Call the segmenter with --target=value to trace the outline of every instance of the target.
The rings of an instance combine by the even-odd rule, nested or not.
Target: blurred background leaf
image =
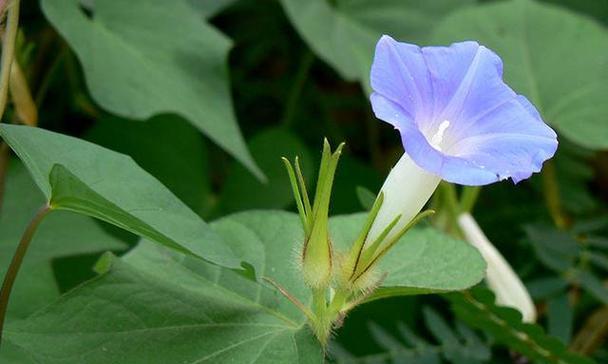
[[[608,105],[603,101],[608,91],[608,83],[604,81],[608,76],[608,31],[594,20],[554,6],[542,4],[532,0],[511,0],[460,10],[448,16],[435,28],[433,41],[442,44],[471,39],[475,39],[498,53],[504,61],[505,78],[516,91],[525,95],[540,111],[544,119],[567,138],[580,145],[592,149],[604,149],[608,147]]]
[[[178,0],[168,3],[161,0],[94,2],[92,8],[82,9],[77,0],[45,0],[41,3],[45,14],[74,50],[81,61],[89,88],[94,99],[105,109],[125,117],[144,119],[160,113],[172,112],[185,117],[214,141],[224,148],[261,179],[262,175],[246,148],[232,109],[232,100],[229,93],[226,59],[231,43],[227,38],[204,22],[184,0]]]

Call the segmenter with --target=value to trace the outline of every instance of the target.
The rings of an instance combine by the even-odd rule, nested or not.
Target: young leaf
[[[185,0],[168,1],[158,0],[119,0],[95,2],[89,17],[81,8],[78,0],[45,0],[41,2],[43,13],[73,49],[81,62],[91,95],[104,108],[121,116],[136,119],[145,119],[161,113],[174,113],[186,118],[216,143],[236,158],[259,178],[263,176],[247,149],[235,118],[230,95],[227,67],[227,55],[231,45],[228,39],[206,23],[202,18]]]
[[[198,216],[187,207],[159,182],[143,170],[129,157],[78,139],[37,128],[2,124],[0,128],[0,134],[22,160],[32,175],[34,180],[54,209],[68,210],[96,217],[154,241],[206,259],[214,263],[230,267],[240,267],[240,261],[229,248]]]
[[[458,318],[471,326],[482,330],[490,335],[499,343],[534,360],[544,363],[557,364],[593,364],[592,360],[570,352],[559,340],[545,334],[542,328],[538,325],[521,322],[521,314],[515,309],[497,306],[492,292],[484,288],[476,288],[467,292],[444,295],[450,301],[452,309]]]
[[[505,77],[515,90],[527,96],[543,115],[544,120],[556,127],[567,138],[580,145],[592,149],[605,149],[608,145],[608,108],[604,95],[608,94],[608,83],[604,82],[608,74],[608,51],[608,30],[591,19],[556,6],[530,0],[495,2],[457,11],[445,18],[436,28],[433,37],[435,43],[443,44],[455,41],[475,39],[498,53],[504,61]]]

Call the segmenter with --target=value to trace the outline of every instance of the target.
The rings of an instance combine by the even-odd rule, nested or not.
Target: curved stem
[[[8,7],[7,23],[6,30],[2,37],[2,53],[0,61],[0,122],[6,107],[8,93],[8,88],[10,76],[10,70],[14,56],[14,47],[18,28],[19,8],[19,0],[13,0]],[[0,208],[2,205],[2,198],[4,190],[4,181],[8,164],[9,154],[9,150],[5,143],[0,143]],[[0,336],[1,334],[1,322],[0,320]]]
[[[555,166],[553,160],[548,160],[544,166],[543,173],[541,174],[543,187],[543,193],[546,205],[553,221],[557,228],[562,229],[568,228],[569,220],[562,208]]]
[[[10,70],[14,57],[15,42],[18,28],[19,8],[19,0],[13,0],[8,9],[7,22],[6,30],[2,41],[3,45],[2,50],[2,54],[0,64],[0,119],[6,107],[8,92],[8,88],[10,76]]]
[[[299,65],[293,84],[288,97],[282,122],[283,126],[289,127],[292,125],[299,100],[307,79],[308,74],[315,58],[313,53],[309,50],[306,50]]]
[[[40,223],[47,214],[51,211],[51,207],[48,205],[43,205],[34,216],[25,230],[19,243],[6,273],[0,292],[0,344],[2,337],[3,329],[11,291],[23,260],[26,254],[31,241]]]
[[[30,88],[24,73],[17,59],[15,59],[12,64],[10,74],[9,89],[15,112],[16,118],[20,123],[34,127],[37,126],[38,118],[38,112],[37,107],[33,99]]]

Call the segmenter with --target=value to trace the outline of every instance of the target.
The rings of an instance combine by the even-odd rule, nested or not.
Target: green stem
[[[40,83],[36,92],[35,99],[35,104],[40,108],[46,97],[49,89],[54,79],[54,78],[68,53],[67,47],[64,47],[58,52],[53,61],[46,71]]]
[[[444,221],[445,226],[442,226],[442,229],[449,234],[457,238],[462,239],[464,236],[458,224],[458,218],[462,211],[461,203],[459,200],[455,185],[444,181],[442,181],[439,186],[441,197],[441,201],[440,199],[442,209],[441,211],[444,216]]]
[[[548,160],[544,166],[543,173],[541,174],[543,187],[543,194],[547,208],[556,227],[560,229],[563,229],[567,228],[569,224],[569,220],[562,208],[555,166],[553,160]]]
[[[449,224],[448,229],[452,232],[457,226],[457,219],[460,212],[460,206],[455,186],[453,184],[443,181],[442,180],[439,187],[442,197],[443,207],[447,213],[448,217]]]
[[[313,311],[315,315],[319,318],[325,316],[325,312],[327,307],[326,294],[325,289],[320,289],[312,288],[313,302]]]
[[[34,216],[24,232],[6,273],[0,292],[0,344],[8,306],[10,294],[16,278],[31,241],[40,223],[47,214],[51,211],[51,207],[48,205],[43,205]]]
[[[3,45],[2,50],[2,54],[0,62],[0,119],[3,115],[6,107],[8,95],[8,90],[10,75],[10,70],[14,57],[15,42],[18,28],[19,12],[19,0],[13,0],[8,9],[6,30],[2,40]]]
[[[350,294],[344,290],[337,290],[328,306],[325,297],[325,292],[318,291],[313,293],[313,305],[323,305],[316,313],[316,321],[314,324],[315,333],[319,341],[323,347],[326,347],[333,327],[340,327],[343,317],[340,316],[346,304]],[[323,294],[322,299],[314,297],[317,294]]]
[[[307,50],[303,55],[296,74],[287,100],[282,123],[285,127],[290,127],[293,123],[294,117],[296,113],[299,100],[308,76],[310,70],[315,58],[313,54],[310,50]]]
[[[323,347],[326,347],[331,331],[331,322],[328,318],[327,311],[326,290],[324,289],[313,288],[312,293],[313,297],[312,308],[315,317],[313,322],[311,322],[314,333]]]
[[[481,191],[481,187],[477,186],[464,186],[462,194],[460,200],[460,211],[463,212],[470,213],[473,209],[478,199],[480,191]]]

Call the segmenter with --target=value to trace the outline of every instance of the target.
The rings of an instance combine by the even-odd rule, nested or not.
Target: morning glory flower
[[[424,47],[398,42],[388,36],[383,36],[378,42],[371,71],[371,102],[375,115],[380,119],[393,125],[400,133],[405,152],[388,176],[382,188],[384,202],[370,231],[367,241],[373,241],[397,216],[401,216],[388,238],[415,217],[428,200],[441,180],[464,185],[484,185],[510,178],[516,183],[540,171],[544,161],[552,157],[557,147],[556,133],[544,123],[535,107],[523,96],[516,94],[502,79],[502,61],[495,53],[474,41],[455,43],[447,47]]]

